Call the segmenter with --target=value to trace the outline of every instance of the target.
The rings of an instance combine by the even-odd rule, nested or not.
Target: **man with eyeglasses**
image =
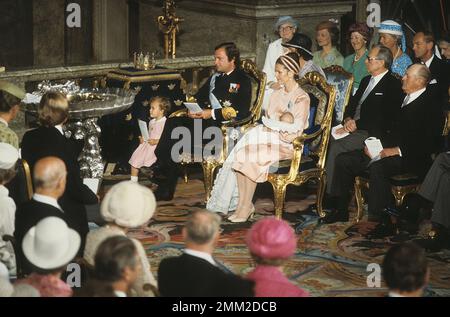
[[[345,182],[337,174],[347,167],[344,160],[338,160],[338,155],[355,151],[362,151],[365,147],[365,140],[369,137],[375,137],[381,140],[382,145],[390,134],[394,125],[394,121],[397,117],[400,109],[402,95],[401,82],[389,71],[393,60],[393,56],[389,49],[381,45],[375,45],[369,53],[365,62],[367,69],[370,74],[363,79],[355,95],[351,97],[344,114],[343,128],[336,130],[337,134],[350,133],[345,137],[337,140],[331,139],[326,163],[327,187],[327,198],[325,202],[325,207],[334,209],[321,221],[325,223],[333,223],[339,221],[348,221],[348,205],[350,198],[350,190],[353,184]]]
[[[269,97],[273,90],[277,90],[281,88],[275,77],[275,64],[277,59],[283,54],[289,51],[281,45],[288,42],[289,42],[297,31],[298,27],[298,22],[290,16],[281,16],[277,21],[274,26],[275,32],[277,32],[280,38],[271,43],[268,48],[264,65],[263,70],[267,76],[267,81],[266,92],[263,103],[264,110],[268,104]]]

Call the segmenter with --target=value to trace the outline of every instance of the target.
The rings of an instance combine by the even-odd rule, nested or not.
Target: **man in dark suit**
[[[172,132],[180,127],[189,129],[190,133],[189,138],[191,142],[191,155],[195,148],[200,148],[210,140],[203,140],[203,135],[196,135],[194,125],[200,125],[202,133],[207,127],[220,127],[223,121],[227,121],[233,118],[237,120],[244,119],[250,115],[252,92],[250,79],[240,67],[240,52],[234,43],[224,43],[217,46],[215,50],[215,59],[216,73],[212,75],[195,96],[199,105],[203,107],[203,111],[198,113],[188,113],[188,117],[168,119],[156,149],[155,153],[158,159],[156,165],[166,170],[167,181],[160,184],[155,194],[157,200],[172,200],[178,177],[178,168],[176,163],[180,161],[177,153],[172,153],[172,149],[180,140],[171,136]],[[217,130],[216,138],[213,143],[217,146],[222,145],[221,132]],[[218,140],[217,135],[221,135]]]
[[[329,197],[336,196],[337,189],[332,187],[335,178],[336,164],[336,158],[339,154],[356,150],[361,150],[365,146],[364,141],[370,136],[376,137],[382,139],[386,137],[392,129],[394,120],[400,108],[402,95],[401,87],[401,83],[389,70],[392,64],[393,59],[392,54],[388,48],[380,45],[377,45],[372,48],[366,60],[366,66],[371,76],[364,77],[355,95],[351,97],[344,114],[344,126],[336,133],[351,133],[347,136],[337,140],[332,139],[329,146],[326,164],[327,186],[328,205],[336,203]],[[346,216],[344,215],[341,221],[346,221]]]
[[[433,34],[427,31],[416,33],[413,40],[413,49],[416,57],[420,62],[428,67],[431,73],[430,87],[436,88],[441,96],[443,110],[448,110],[448,93],[450,82],[450,64],[435,56],[434,52],[436,43]]]
[[[182,255],[178,257],[166,258],[160,264],[158,271],[158,284],[161,296],[172,297],[246,297],[253,296],[253,282],[241,278],[233,274],[222,265],[215,260],[212,255],[220,235],[219,231],[221,219],[217,214],[202,209],[190,215],[183,230],[183,236],[185,240],[186,249]]]
[[[39,128],[32,130],[26,132],[22,140],[22,157],[29,163],[31,170],[39,159],[49,156],[54,156],[59,158],[65,163],[67,171],[67,182],[66,189],[58,202],[66,213],[68,224],[80,234],[82,241],[80,251],[81,256],[84,249],[85,238],[89,230],[86,209],[85,205],[93,205],[98,203],[98,197],[87,186],[83,184],[80,174],[80,168],[77,160],[81,149],[81,147],[72,140],[64,137],[62,125],[67,121],[68,115],[68,104],[66,98],[59,93],[49,92],[42,97],[41,104],[38,111],[39,118],[41,125]]]
[[[67,215],[60,205],[57,200],[62,196],[65,191],[66,185],[66,178],[67,172],[64,162],[58,158],[54,157],[47,157],[36,162],[33,173],[33,177],[35,185],[35,193],[32,199],[20,205],[16,212],[15,219],[15,228],[14,235],[19,250],[18,259],[23,265],[24,273],[28,273],[32,270],[30,265],[22,253],[22,241],[26,233],[41,220],[47,217],[57,217],[62,219],[67,222]]]
[[[380,160],[372,162],[367,149],[340,154],[336,160],[336,170],[333,185],[333,192],[338,197],[337,210],[334,218],[326,219],[328,223],[335,222],[341,217],[348,216],[348,206],[355,176],[360,175],[368,166],[369,172],[369,217],[376,218],[382,216],[385,208],[393,205],[393,197],[391,192],[390,177],[397,174],[410,173],[416,174],[419,178],[423,178],[431,165],[431,154],[436,151],[435,138],[440,135],[443,120],[441,110],[436,102],[437,98],[432,89],[426,89],[431,78],[431,74],[425,65],[415,64],[409,67],[403,79],[403,90],[406,95],[401,105],[400,113],[395,119],[392,131],[381,140],[383,148],[380,154]]]

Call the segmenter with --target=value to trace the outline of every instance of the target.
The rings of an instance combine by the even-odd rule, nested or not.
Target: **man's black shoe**
[[[342,212],[335,210],[334,210],[330,212],[323,218],[319,219],[319,223],[330,224],[338,222],[348,222],[349,220],[349,216],[348,212]]]
[[[381,223],[371,231],[367,234],[367,238],[372,240],[373,239],[382,239],[386,237],[395,235],[396,233],[396,227],[391,224],[389,224]]]
[[[169,201],[173,200],[173,193],[170,193],[166,191],[158,190],[159,188],[154,192],[155,198],[158,201]]]

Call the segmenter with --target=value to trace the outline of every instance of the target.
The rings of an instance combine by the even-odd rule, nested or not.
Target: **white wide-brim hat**
[[[43,219],[28,231],[25,236],[22,243],[23,252],[28,261],[38,268],[48,270],[59,268],[64,266],[70,262],[76,255],[79,249],[81,240],[79,234],[74,230],[69,228],[62,218],[52,217],[48,217]]]
[[[120,226],[132,228],[141,226],[150,220],[153,215],[156,208],[156,201],[153,192],[148,188],[131,181],[126,181],[115,185],[110,189],[103,199],[100,210],[103,218],[108,222],[112,222]]]

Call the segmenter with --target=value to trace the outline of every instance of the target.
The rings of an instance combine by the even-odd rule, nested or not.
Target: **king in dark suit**
[[[190,132],[191,144],[191,150],[190,154],[194,153],[194,148],[200,148],[210,140],[203,140],[203,132],[201,136],[196,134],[194,125],[201,125],[201,133],[210,126],[220,127],[223,121],[227,121],[233,118],[238,120],[246,118],[250,113],[250,109],[252,93],[251,80],[240,67],[240,54],[238,49],[234,43],[224,43],[217,46],[215,50],[215,63],[217,72],[210,77],[204,86],[202,86],[196,96],[198,104],[203,108],[203,112],[192,114],[188,114],[189,117],[171,118],[167,120],[159,142],[155,150],[157,161],[156,165],[166,171],[167,181],[160,184],[155,195],[158,200],[172,200],[176,186],[178,177],[178,168],[176,164],[178,157],[172,157],[172,147],[181,140],[172,137],[172,132],[176,129],[180,127],[188,128]],[[216,140],[217,144],[223,144]],[[202,120],[191,120],[193,119],[204,119]]]
[[[336,158],[336,171],[333,183],[334,192],[338,194],[337,215],[348,215],[348,206],[350,195],[350,191],[353,186],[354,178],[368,168],[369,172],[369,216],[381,216],[384,209],[393,204],[393,197],[391,192],[390,177],[398,174],[413,173],[423,179],[431,164],[431,154],[436,151],[434,139],[441,133],[443,117],[434,91],[426,88],[432,77],[427,67],[420,64],[413,64],[407,71],[403,79],[403,89],[406,94],[402,103],[398,116],[394,117],[394,124],[391,133],[382,139],[383,149],[380,155],[381,159],[369,164],[371,160],[366,151],[359,150],[341,154]],[[328,222],[334,222],[340,218],[336,216]]]

